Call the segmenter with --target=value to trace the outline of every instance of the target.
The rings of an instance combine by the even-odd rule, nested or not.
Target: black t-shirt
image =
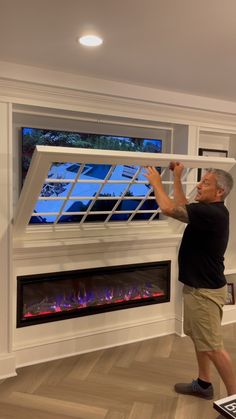
[[[216,202],[214,203],[195,203],[186,205],[189,219],[189,223],[184,232],[179,252],[179,280],[185,284],[195,288],[207,288],[214,289],[222,287],[227,283],[224,274],[224,254],[227,246],[229,234],[229,213],[223,202]]]

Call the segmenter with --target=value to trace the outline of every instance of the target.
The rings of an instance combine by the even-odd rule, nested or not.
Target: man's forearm
[[[185,203],[176,203],[172,200],[169,197],[166,193],[164,189],[162,184],[158,184],[160,185],[153,187],[154,192],[156,200],[163,214],[176,219],[182,222],[187,223],[189,222],[188,214],[186,208]]]
[[[174,176],[174,201],[176,205],[185,205],[188,201],[184,193],[182,184],[181,179],[179,176]]]
[[[165,191],[161,182],[157,185],[153,186],[153,190],[155,195],[156,200],[161,210],[164,214],[169,215],[169,214],[174,207],[176,206],[175,202],[171,199],[170,198]]]

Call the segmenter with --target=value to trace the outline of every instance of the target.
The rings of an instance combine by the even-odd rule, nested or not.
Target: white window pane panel
[[[151,153],[115,151],[89,150],[61,147],[37,146],[26,178],[16,211],[15,224],[16,236],[22,234],[29,223],[35,224],[70,223],[77,223],[84,224],[95,221],[100,221],[106,224],[115,221],[124,221],[129,224],[135,221],[148,221],[159,220],[159,211],[155,199],[150,199],[152,190],[143,174],[143,167],[148,166],[157,166],[157,156]],[[171,159],[176,159],[183,162],[186,167],[205,168],[211,166],[228,170],[235,164],[235,159],[215,157],[212,162],[212,157],[167,155],[161,154],[158,157],[160,167],[167,168]],[[45,186],[51,186],[51,190],[44,192]],[[115,196],[105,196],[108,193]]]
[[[108,216],[108,214],[94,214],[90,213],[86,218],[86,222],[90,223],[97,222],[105,222]]]
[[[71,183],[66,183],[62,182],[56,183],[55,182],[53,183],[49,182],[51,183],[45,183],[40,193],[40,197],[66,197],[71,187]]]
[[[98,198],[92,207],[90,211],[93,212],[97,211],[102,212],[112,211],[116,204],[117,204],[118,200],[116,199],[104,200],[100,200]]]
[[[66,224],[73,223],[80,223],[81,221],[84,216],[84,214],[79,214],[67,213],[69,214],[64,213],[64,214],[60,216],[59,220],[57,222],[58,224],[62,224],[62,223]]]
[[[117,180],[129,182],[134,176],[137,171],[139,167],[140,166],[130,165],[116,165],[116,166],[113,171],[110,178],[112,180]]]
[[[32,216],[30,220],[30,224],[51,224],[55,222],[57,217],[56,215],[44,215],[42,216],[38,215],[34,215],[36,216]]]
[[[146,201],[142,203],[141,207],[138,209],[141,211],[152,210],[154,211],[158,209],[158,206],[155,200],[146,200]]]
[[[99,196],[106,196],[107,194],[108,198],[110,196],[118,197],[121,196],[124,192],[128,185],[123,183],[106,183],[99,194]]]
[[[79,164],[69,163],[65,163],[53,162],[49,170],[48,175],[47,177],[53,179],[75,179],[76,176],[79,170],[80,166]]]
[[[70,173],[74,174],[74,175],[73,179],[77,174],[78,173],[81,166],[79,163],[70,163],[68,167],[66,169],[67,172]],[[90,168],[89,165],[84,165],[83,169],[82,170],[82,174],[84,174],[85,175],[88,171],[89,173]]]
[[[68,200],[64,208],[63,212],[86,212],[90,203],[91,203],[91,200]]]
[[[149,184],[138,184],[134,183],[136,184],[131,185],[129,189],[130,194],[134,195],[135,196],[142,196],[146,197],[146,196],[150,191],[151,188]]]
[[[81,179],[86,180],[90,179],[97,180],[104,180],[106,177],[111,167],[111,165],[99,164],[94,164],[90,163],[92,164],[87,164],[86,167],[87,169],[81,173],[80,178]]]
[[[100,187],[101,183],[93,183],[87,182],[85,183],[77,183],[74,188],[71,194],[71,197],[83,197],[93,197],[98,191]]]
[[[60,210],[63,204],[63,201],[61,200],[39,200],[41,201],[37,201],[37,203],[34,209],[34,212],[39,213],[49,213],[53,212],[53,213],[57,212],[57,214]]]

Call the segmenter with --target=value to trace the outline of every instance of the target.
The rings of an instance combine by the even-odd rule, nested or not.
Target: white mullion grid
[[[194,168],[187,168],[185,174],[182,176],[181,181],[182,185],[193,184],[194,184],[195,186],[196,182],[186,182],[186,180],[189,175],[193,169]],[[171,198],[173,193],[174,187],[173,185],[174,181],[171,181],[170,184],[173,186],[170,188],[169,195]]]
[[[136,214],[138,211],[138,213],[142,213],[141,209],[140,211],[139,209],[147,199],[152,192],[153,192],[153,188],[151,187],[149,191],[147,193],[144,199],[142,199],[142,200],[137,207],[133,212],[133,213],[126,222],[126,224],[130,224],[129,223],[133,218]],[[165,172],[166,172],[167,168],[165,168],[161,174],[161,176],[162,178]],[[148,210],[143,212],[147,213],[149,212],[153,213],[153,211]],[[157,215],[155,214],[159,211],[157,210],[156,209],[154,214]],[[154,197],[153,197],[154,199],[156,198]]]
[[[121,210],[117,211],[114,211],[114,214],[128,214],[133,213],[133,210]],[[95,211],[94,210],[93,215],[110,214],[111,211]],[[56,215],[58,214],[57,212],[47,213],[41,212],[43,213],[37,213],[37,215],[42,216],[52,215]],[[84,215],[88,212],[80,211],[82,212],[77,211],[79,212],[70,212],[69,214],[72,215]],[[153,210],[140,210],[139,213],[153,213]],[[68,215],[68,213],[69,212],[64,212],[60,215]]]
[[[46,216],[57,216],[58,212],[38,212],[36,213],[32,213],[32,216],[36,217],[41,216],[41,217]]]
[[[65,200],[68,199],[64,196],[65,197],[58,197],[60,196],[54,197],[46,197],[40,196],[39,198],[38,196],[38,201],[46,201],[44,200],[50,201],[54,201]]]
[[[113,215],[114,214],[132,214],[133,212],[133,210],[121,210],[119,211],[114,211]],[[95,211],[94,210],[93,215],[109,214],[112,212],[110,211]],[[87,214],[87,212],[83,211],[79,211],[77,212],[70,212],[70,215],[80,215]],[[142,210],[138,212],[140,213],[138,214],[144,214],[148,213],[151,214],[153,213],[153,210]],[[48,213],[41,213],[38,215],[48,215]],[[62,215],[68,215],[68,212],[63,212]],[[56,213],[52,213],[52,215],[58,214]]]
[[[68,197],[68,198],[64,196],[62,197],[59,196],[55,197],[40,197],[39,196],[38,201],[42,200],[43,201],[47,200],[50,201],[58,201],[63,200],[61,201],[69,200],[67,201],[74,200],[72,201],[85,200],[95,200],[95,197],[93,196],[78,196]],[[120,198],[120,196],[116,195],[118,196],[104,197],[100,197],[97,199],[102,200],[112,200]],[[135,196],[127,196],[122,199],[124,200],[135,200],[138,198]],[[144,196],[140,196],[139,199],[143,199],[147,197]],[[152,199],[152,197],[148,198],[151,199]],[[155,199],[154,196],[153,199]]]
[[[188,193],[187,198],[189,200],[190,200],[195,196],[196,192],[196,185],[195,185],[192,190]]]
[[[84,162],[83,164],[81,164],[78,172],[67,194],[66,198],[61,207],[55,221],[54,220],[54,225],[58,224],[58,221],[61,216],[66,205],[68,201],[68,197],[70,197],[73,190],[77,184],[77,181],[84,168],[85,164]]]
[[[130,188],[131,185],[134,184],[137,177],[142,169],[142,167],[139,167],[136,171],[134,175],[130,181],[129,182],[127,186],[120,197],[119,198],[117,202],[114,206],[112,210],[110,211],[110,215],[108,216],[104,222],[104,225],[106,225],[110,219],[113,214],[114,214],[116,209],[120,203],[123,199],[123,198]],[[122,182],[121,182],[119,183],[124,183]],[[123,211],[120,212],[123,213]]]
[[[44,184],[55,183],[73,183],[76,181],[73,179],[60,179],[46,178],[44,182]]]
[[[37,216],[55,216],[59,213],[55,212],[50,212],[52,213],[44,212],[40,212],[42,213],[37,213]],[[121,210],[117,211],[114,211],[113,214],[132,214],[133,212],[133,210]],[[94,210],[93,215],[109,214],[112,212],[110,211],[95,211]],[[70,212],[69,214],[72,215],[84,215],[88,213],[86,212],[82,212]],[[140,210],[139,212],[140,214],[153,213],[153,210]],[[61,215],[63,216],[68,214],[68,212],[62,212]],[[161,211],[159,211],[159,210],[155,210],[155,214]]]
[[[131,200],[144,199],[147,197],[143,196],[138,196],[140,197],[132,196],[127,196],[123,197],[123,200]],[[109,200],[120,199],[120,196],[114,196],[110,197],[100,197],[99,200]],[[151,199],[152,199],[152,197],[148,198]],[[83,199],[85,199],[84,196]],[[154,196],[153,199],[155,199]]]
[[[40,212],[42,213],[37,213],[37,216],[55,216],[59,213],[57,212],[50,212],[52,213],[44,212]],[[113,213],[116,214],[132,214],[133,212],[133,210],[120,210],[118,211],[114,211]],[[108,214],[109,214],[112,212],[110,211],[95,211],[91,214],[95,215]],[[72,215],[83,215],[87,214],[87,210],[86,212],[80,211],[82,212],[70,212],[69,214]],[[140,210],[139,213],[153,213],[153,210]],[[62,212],[61,215],[68,215],[68,213],[69,212]],[[160,211],[156,210],[155,213],[159,212]]]
[[[148,219],[150,220],[147,220],[147,223],[151,222],[157,214],[161,212],[161,211],[158,207],[158,209],[153,212],[153,211],[146,211],[150,213],[151,212],[154,214]],[[167,167],[165,167],[161,174],[161,179],[165,173],[167,169]],[[149,194],[152,192],[153,192],[153,188],[151,188],[151,191],[150,189]],[[163,181],[164,184],[165,182],[165,184],[168,182]],[[139,213],[141,212],[140,210]]]
[[[97,183],[101,183],[100,187],[97,192],[88,208],[85,214],[82,218],[80,222],[81,226],[84,222],[84,221],[88,215],[95,202],[96,202],[98,197],[104,186],[108,183],[109,183],[108,181],[116,166],[117,165],[112,165],[103,181],[101,182],[95,182]],[[101,214],[101,212],[98,213]]]
[[[148,221],[147,219],[147,223],[150,223],[158,213],[161,213],[161,210],[158,208],[149,219]]]
[[[192,186],[191,190],[190,188],[186,188],[186,196],[188,200],[192,199],[192,198],[195,194],[197,186],[197,183],[195,179],[194,181],[192,181],[186,182],[186,186]],[[197,169],[195,168],[189,168],[188,171],[188,175],[189,175]]]

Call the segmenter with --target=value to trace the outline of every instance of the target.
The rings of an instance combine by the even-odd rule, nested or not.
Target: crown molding
[[[123,98],[131,98],[135,100],[148,101],[161,104],[206,110],[211,110],[217,112],[236,113],[236,102],[219,99],[211,97],[206,97],[187,93],[165,90],[127,83],[95,78],[76,74],[68,73],[52,70],[25,65],[1,61],[0,64],[0,78],[5,79],[48,86],[61,87],[64,89],[77,90],[87,92],[91,92],[104,95],[110,95]]]
[[[83,115],[95,115],[98,119],[106,116],[112,118],[121,118],[134,121],[159,122],[171,124],[199,125],[203,128],[213,128],[220,130],[225,128],[229,132],[236,133],[236,103],[230,102],[218,101],[222,106],[209,106],[208,110],[204,109],[200,109],[200,104],[193,100],[187,106],[185,101],[178,100],[178,104],[169,97],[169,104],[164,103],[163,95],[154,97],[148,94],[148,88],[146,93],[143,97],[137,98],[132,97],[130,89],[126,92],[126,96],[118,95],[115,88],[111,93],[111,89],[104,93],[93,91],[86,91],[81,87],[70,88],[46,84],[35,83],[30,81],[25,81],[3,78],[0,71],[0,102],[12,102],[14,112],[29,112],[33,110],[40,113],[43,109],[48,111],[53,110],[63,111],[69,113],[75,117]],[[207,109],[207,98],[202,98],[202,101],[206,100],[205,106]]]

